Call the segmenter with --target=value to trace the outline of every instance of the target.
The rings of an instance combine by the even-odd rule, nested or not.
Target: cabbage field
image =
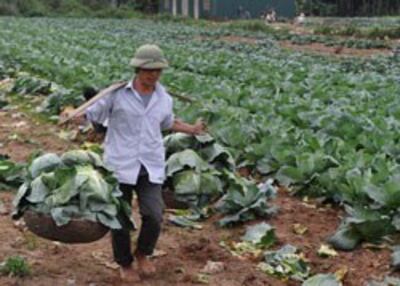
[[[262,262],[254,267],[258,272],[278,278],[258,285],[279,285],[286,283],[290,285],[362,285],[392,285],[390,281],[400,282],[393,277],[386,277],[386,282],[375,282],[400,267],[400,252],[396,248],[400,221],[400,58],[390,54],[370,57],[333,57],[283,49],[278,43],[283,40],[295,43],[305,43],[313,39],[326,44],[360,48],[390,48],[392,44],[381,40],[343,39],[339,42],[328,36],[293,35],[285,32],[252,31],[227,25],[202,22],[198,24],[151,19],[111,20],[100,19],[0,18],[0,83],[11,78],[13,83],[7,90],[0,90],[0,108],[12,113],[15,105],[45,126],[53,127],[58,115],[65,107],[84,103],[83,90],[89,87],[101,89],[116,81],[132,79],[133,71],[128,63],[137,47],[146,43],[157,43],[164,51],[171,65],[163,74],[162,82],[174,96],[175,115],[193,123],[199,116],[206,121],[212,139],[197,138],[198,142],[189,143],[187,138],[166,137],[167,147],[173,149],[168,166],[172,187],[183,190],[179,195],[196,201],[196,219],[189,215],[173,219],[176,224],[197,226],[211,197],[223,196],[216,208],[224,215],[218,224],[224,227],[270,215],[279,217],[281,213],[270,206],[278,188],[278,206],[286,210],[279,197],[283,191],[286,199],[309,205],[313,202],[322,208],[333,208],[337,218],[343,217],[339,226],[333,221],[325,221],[333,230],[318,241],[328,245],[321,256],[343,255],[351,265],[348,251],[360,251],[367,246],[394,254],[377,277],[368,276],[366,268],[361,280],[352,280],[351,273],[360,271],[356,265],[340,277],[336,271],[311,270],[294,247],[269,247],[280,241],[279,233],[273,234],[270,228],[263,226],[246,234],[240,245],[220,241],[219,246],[238,256],[254,256],[258,249],[265,251]],[[308,224],[307,220],[298,222],[293,236],[301,236],[306,242],[309,232],[301,227]],[[208,178],[208,190],[218,190],[199,204],[207,193],[200,189],[202,175]],[[186,151],[190,144],[203,147],[197,151],[206,156],[208,161]],[[0,166],[0,182],[5,183],[10,176],[1,170],[8,168],[10,161]],[[215,159],[222,154],[227,168],[215,166]],[[215,280],[200,275],[199,280],[216,286]],[[311,207],[306,213],[314,213],[322,219],[325,214]],[[171,176],[189,164],[193,171],[178,172],[179,178]],[[286,259],[284,271],[276,265]],[[0,138],[0,154],[6,150]],[[240,231],[228,229],[224,236]],[[95,285],[112,285],[98,281]],[[257,192],[255,185],[263,182]],[[228,207],[237,208],[230,214]],[[183,158],[190,158],[190,163],[185,163]]]

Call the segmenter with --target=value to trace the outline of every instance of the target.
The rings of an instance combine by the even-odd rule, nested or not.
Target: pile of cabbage
[[[122,194],[119,190],[117,180],[104,165],[99,155],[91,151],[73,150],[60,155],[49,153],[36,158],[28,167],[27,174],[24,182],[20,187],[14,199],[13,204],[15,208],[12,218],[19,219],[28,210],[43,214],[50,215],[58,226],[66,225],[72,218],[77,218],[101,223],[110,229],[119,229],[123,227],[134,228],[130,206],[122,200]]]
[[[191,136],[181,133],[174,133],[164,138],[167,154],[167,178],[164,187],[173,192],[176,201],[184,203],[192,210],[198,211],[212,204],[216,211],[224,215],[218,222],[220,226],[225,227],[259,218],[268,217],[276,213],[277,208],[269,203],[276,195],[277,190],[271,180],[258,184],[251,178],[245,178],[238,175],[233,157],[229,150],[218,143],[208,134],[200,136]]]
[[[181,133],[175,133],[166,137],[164,141],[167,153],[167,179],[165,186],[173,190],[176,200],[186,204],[191,207],[196,207],[201,208],[220,197],[224,192],[224,187],[226,187],[226,172],[232,173],[235,168],[234,161],[230,152],[216,142],[210,135],[192,136]]]

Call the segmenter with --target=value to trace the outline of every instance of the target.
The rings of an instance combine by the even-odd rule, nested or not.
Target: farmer
[[[294,24],[297,25],[303,25],[305,21],[306,17],[304,13],[300,13],[300,15],[294,19]]]
[[[276,22],[276,13],[274,9],[273,8],[269,10],[268,11],[266,14],[265,19],[265,24],[273,23]]]
[[[165,178],[165,152],[161,131],[169,129],[176,132],[182,132],[193,135],[202,134],[205,129],[204,123],[198,120],[193,126],[175,118],[173,112],[173,101],[171,97],[159,82],[162,70],[168,67],[168,63],[159,47],[155,45],[143,45],[137,49],[131,64],[135,69],[135,77],[127,83],[121,85],[104,97],[100,99],[88,108],[85,113],[87,120],[96,123],[102,123],[107,122],[107,131],[104,144],[105,149],[104,158],[106,165],[113,170],[120,184],[120,189],[123,193],[123,199],[131,205],[133,190],[135,190],[137,195],[142,223],[137,243],[137,247],[132,255],[131,248],[130,228],[112,231],[112,246],[115,261],[120,265],[120,273],[123,280],[130,282],[138,281],[140,276],[149,276],[156,271],[155,267],[147,257],[152,254],[160,234],[163,208],[162,189],[162,184]],[[133,260],[137,261],[139,273],[132,266]]]

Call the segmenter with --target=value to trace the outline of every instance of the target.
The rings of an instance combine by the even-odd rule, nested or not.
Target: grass
[[[275,33],[283,34],[287,34],[289,33],[289,29],[279,29],[279,31],[270,25],[266,25],[263,20],[233,20],[235,21],[231,21],[224,23],[220,25],[224,26],[229,29],[236,30],[242,30],[254,32],[265,32],[271,34],[277,34]]]
[[[4,275],[6,275],[16,277],[22,277],[29,276],[31,273],[30,265],[28,263],[23,257],[17,255],[15,256],[11,256],[6,259],[1,265],[0,268],[0,272]]]

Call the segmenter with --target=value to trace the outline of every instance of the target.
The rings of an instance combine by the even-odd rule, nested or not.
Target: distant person
[[[300,15],[294,19],[294,24],[297,25],[303,25],[305,22],[306,17],[304,13],[300,13]]]
[[[243,8],[240,4],[237,10],[237,14],[238,18],[240,18],[241,19],[243,15],[244,11],[244,9]]]
[[[238,15],[239,19],[251,19],[251,13],[247,10],[246,10],[240,5],[238,8]]]
[[[276,11],[273,9],[269,9],[266,14],[265,17],[265,23],[268,24],[276,22]]]
[[[243,19],[251,19],[251,13],[247,10],[245,10],[244,14]]]

